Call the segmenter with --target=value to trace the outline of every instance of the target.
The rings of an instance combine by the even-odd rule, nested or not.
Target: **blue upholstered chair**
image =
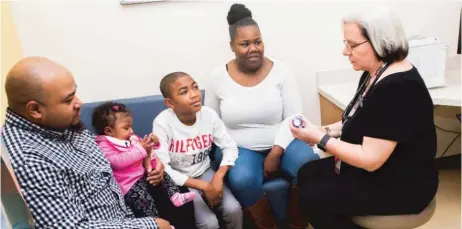
[[[133,118],[133,128],[134,132],[141,136],[143,136],[152,132],[152,124],[155,117],[166,108],[162,95],[155,95],[153,96],[147,96],[143,97],[114,100],[115,101],[123,103],[131,110]],[[289,193],[289,183],[283,179],[276,179],[265,182],[264,187],[265,192],[267,193],[275,216],[278,220],[282,220],[286,218]],[[81,112],[81,119],[89,130],[94,131],[94,130],[91,124],[91,113],[94,108],[105,101],[87,103],[83,105]],[[204,91],[202,91],[203,95]]]

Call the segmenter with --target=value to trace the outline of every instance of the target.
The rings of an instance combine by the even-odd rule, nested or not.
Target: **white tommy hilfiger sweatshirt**
[[[210,166],[209,154],[213,143],[223,150],[223,158],[220,166],[227,165],[233,166],[238,156],[238,151],[236,143],[230,137],[224,124],[215,111],[210,108],[203,106],[201,110],[196,115],[196,121],[194,125],[190,126],[184,125],[177,117],[172,109],[166,109],[157,116],[153,122],[153,132],[158,136],[160,143],[160,148],[156,150],[157,157],[164,163],[166,173],[170,175],[176,184],[182,186],[189,177],[195,178],[201,176]]]

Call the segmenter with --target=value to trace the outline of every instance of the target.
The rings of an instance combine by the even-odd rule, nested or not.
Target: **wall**
[[[22,56],[22,50],[15,26],[10,3],[5,1],[1,1],[0,4],[1,36],[1,70],[0,83],[1,87],[0,112],[0,126],[3,125],[7,103],[4,87],[4,80],[9,70]],[[13,199],[15,198],[21,200],[21,197],[17,194],[17,190],[14,183],[11,179],[6,168],[5,163],[1,162],[1,190],[2,196],[0,206],[1,204],[1,227],[4,228],[11,227],[10,224],[14,224],[23,219],[27,220],[27,215],[21,215],[15,210],[20,208],[21,205],[17,206],[18,202],[4,201],[8,198]],[[0,152],[3,158],[5,154],[4,149],[0,144]],[[6,220],[5,215],[9,216],[8,220]]]
[[[19,36],[26,56],[33,55],[47,56],[62,63],[73,72],[79,86],[78,95],[86,102],[91,101],[158,94],[158,85],[161,77],[167,73],[179,70],[188,72],[204,87],[208,82],[209,74],[215,66],[223,64],[233,56],[229,48],[228,28],[226,18],[231,2],[214,1],[202,2],[182,2],[172,1],[134,5],[122,6],[115,0],[100,0],[96,1],[20,1],[12,3],[14,16]],[[245,2],[253,12],[254,18],[259,22],[265,43],[266,54],[289,63],[293,69],[303,97],[304,112],[314,123],[319,123],[319,104],[316,89],[315,72],[350,67],[346,58],[342,56],[343,40],[341,21],[341,16],[378,3],[374,2],[297,1],[285,2],[281,1],[273,2]],[[449,46],[450,55],[455,55],[461,2],[411,2],[388,2],[400,16],[408,36],[419,34],[438,37]]]
[[[2,1],[1,4],[1,44],[1,76],[0,80],[1,84],[1,94],[0,117],[0,126],[4,120],[4,113],[7,106],[7,101],[5,92],[4,87],[4,80],[8,72],[13,65],[22,58],[22,50],[18,35],[17,34],[16,29],[13,18],[11,7],[9,2]]]

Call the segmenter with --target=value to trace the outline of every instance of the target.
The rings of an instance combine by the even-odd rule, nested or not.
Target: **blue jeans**
[[[253,206],[264,194],[263,188],[264,176],[264,160],[267,153],[263,153],[239,147],[239,156],[235,163],[235,166],[230,169],[228,173],[228,184],[233,193],[241,204],[245,207]],[[292,183],[296,185],[298,171],[301,166],[310,161],[319,159],[319,156],[313,152],[312,148],[302,141],[296,139],[288,146],[281,159],[280,169],[284,176],[288,176],[292,179]],[[222,151],[217,147],[215,154],[215,158],[212,164],[214,168],[217,168],[222,159]]]

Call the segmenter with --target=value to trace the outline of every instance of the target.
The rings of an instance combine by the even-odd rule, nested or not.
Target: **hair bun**
[[[252,14],[251,11],[242,4],[233,4],[230,9],[228,13],[227,20],[229,25],[233,25],[234,24],[238,21],[244,18],[248,17],[252,18]]]

